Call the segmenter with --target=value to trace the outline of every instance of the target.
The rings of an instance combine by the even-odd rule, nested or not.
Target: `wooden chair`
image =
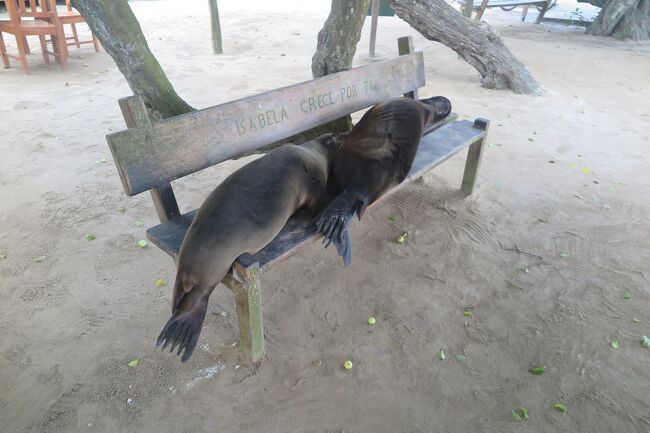
[[[497,7],[504,8],[513,8],[517,6],[523,6],[521,21],[525,21],[528,9],[530,5],[540,6],[540,10],[535,23],[539,24],[550,6],[550,0],[482,0],[480,4],[476,4],[471,0],[460,0],[461,13],[467,17],[471,17],[471,11],[476,9],[477,13],[474,19],[481,20],[485,9]]]
[[[26,36],[39,35],[45,64],[49,64],[49,55],[53,55],[60,64],[63,71],[67,65],[67,49],[62,29],[55,11],[55,0],[41,0],[41,10],[39,11],[35,0],[4,0],[10,20],[0,20],[0,50],[5,68],[10,68],[9,57],[14,58],[20,61],[25,74],[29,74],[29,68],[26,55],[30,53]],[[1,33],[8,33],[14,35],[18,49],[18,56],[8,54]],[[52,44],[52,51],[48,51],[48,42]],[[49,35],[50,39],[45,38]]]
[[[91,39],[80,42],[77,31],[76,24],[85,23],[85,19],[77,10],[72,8],[70,0],[66,0],[66,11],[57,11],[58,19],[59,22],[62,27],[62,31],[66,42],[66,46],[75,46],[79,49],[82,44],[93,44],[96,52],[99,52],[99,41],[91,30]],[[71,25],[72,36],[65,36],[65,25]]]

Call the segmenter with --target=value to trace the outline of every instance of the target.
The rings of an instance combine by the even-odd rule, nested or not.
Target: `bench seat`
[[[485,130],[474,126],[473,122],[465,120],[448,123],[444,122],[439,128],[430,128],[430,131],[436,129],[436,134],[427,134],[422,138],[412,168],[404,182],[390,191],[386,195],[390,194],[423,175],[431,169],[472,144],[478,142],[485,136]],[[246,269],[257,262],[261,271],[266,270],[274,264],[294,254],[308,242],[316,239],[316,235],[308,227],[314,216],[306,210],[301,210],[292,216],[282,230],[271,243],[254,255],[244,254],[236,260]],[[161,224],[154,226],[147,230],[147,236],[150,241],[176,260],[184,236],[197,210],[194,210]]]

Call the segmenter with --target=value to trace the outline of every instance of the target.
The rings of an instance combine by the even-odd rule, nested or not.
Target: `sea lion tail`
[[[203,322],[206,314],[208,302],[208,296],[203,296],[197,301],[191,296],[184,296],[179,302],[179,306],[173,313],[161,332],[157,340],[156,347],[159,347],[163,343],[162,350],[171,344],[170,353],[178,346],[177,356],[183,351],[181,361],[184,362],[190,358],[195,348],[201,332]]]
[[[336,246],[338,254],[342,257],[346,267],[351,264],[351,240],[348,229],[350,223],[355,214],[361,215],[366,206],[364,201],[360,199],[357,194],[348,190],[346,190],[337,196],[321,213],[315,220],[316,231],[324,236],[323,242],[327,248],[331,242]]]

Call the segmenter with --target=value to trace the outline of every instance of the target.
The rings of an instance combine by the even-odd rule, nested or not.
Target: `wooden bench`
[[[524,6],[521,17],[521,21],[525,21],[529,5],[542,6],[542,8],[535,22],[539,25],[550,4],[550,0],[482,0],[480,4],[476,4],[471,0],[460,0],[461,8],[461,13],[468,17],[471,17],[471,10],[477,10],[476,19],[479,20],[481,19],[485,9],[497,7],[504,8],[520,6]],[[469,9],[465,7],[469,5]]]
[[[401,95],[417,97],[417,90],[425,84],[423,57],[422,52],[413,52],[412,40],[408,37],[398,39],[399,57],[323,77],[164,120],[153,121],[148,117],[142,98],[133,96],[118,101],[129,129],[108,135],[107,139],[126,193],[130,196],[150,190],[161,223],[147,230],[148,239],[175,259],[186,231],[196,211],[181,215],[170,182],[182,177],[373,105],[390,97]],[[307,227],[314,216],[300,210],[291,218],[278,236],[266,247],[254,255],[244,254],[237,259],[223,283],[234,292],[240,330],[240,349],[249,360],[255,362],[261,359],[264,353],[260,273],[292,255],[316,237]],[[465,120],[446,123],[423,138],[412,169],[406,180],[395,191],[468,146],[469,151],[461,188],[467,194],[472,193],[488,128],[488,121],[479,119],[473,122]]]

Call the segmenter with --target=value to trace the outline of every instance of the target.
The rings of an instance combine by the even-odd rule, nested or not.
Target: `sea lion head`
[[[340,148],[344,140],[348,133],[328,133],[320,136],[314,139],[313,142],[318,145],[326,156],[328,161],[332,161],[334,157]]]
[[[419,100],[424,104],[430,108],[429,118],[424,124],[433,123],[443,119],[448,116],[451,112],[452,108],[451,102],[446,97],[440,96],[437,96],[426,99]]]

